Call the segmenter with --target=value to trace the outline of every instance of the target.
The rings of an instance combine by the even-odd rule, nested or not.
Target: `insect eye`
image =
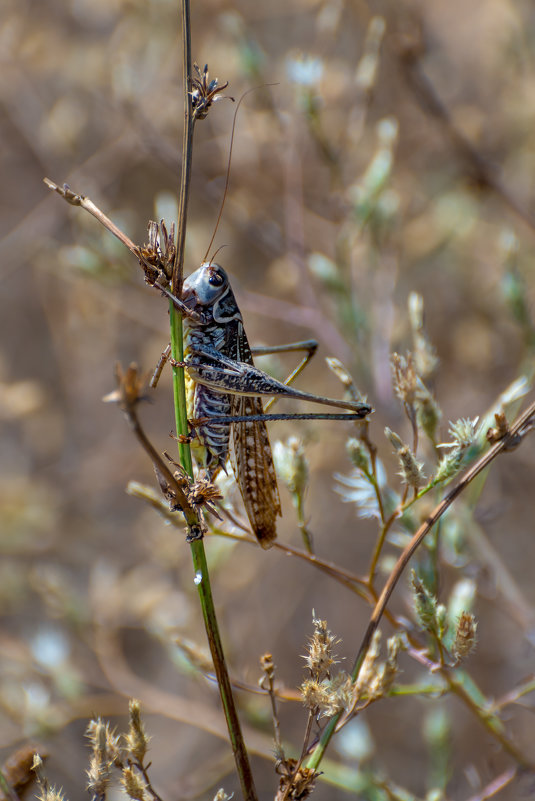
[[[209,282],[212,286],[221,286],[224,282],[224,277],[219,273],[214,272],[210,275],[209,280],[208,278]]]

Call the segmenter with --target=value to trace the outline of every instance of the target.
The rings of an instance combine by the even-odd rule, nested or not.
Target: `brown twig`
[[[473,464],[455,486],[438,505],[417,531],[398,559],[387,580],[373,611],[367,628],[361,643],[351,674],[353,681],[357,680],[363,662],[375,632],[384,613],[388,602],[405,568],[417,549],[436,523],[453,502],[482,471],[487,468],[499,454],[518,445],[524,435],[532,429],[532,422],[535,415],[535,402],[532,402],[510,427],[508,433]],[[343,714],[338,712],[329,722],[307,764],[309,768],[317,769],[322,759],[326,748]],[[524,758],[521,764],[525,764]]]

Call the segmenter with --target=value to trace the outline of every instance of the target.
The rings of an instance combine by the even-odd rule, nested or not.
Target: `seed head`
[[[414,407],[419,382],[412,354],[408,353],[406,358],[394,352],[391,357],[391,362],[393,386],[395,392],[399,399],[410,408]]]
[[[317,681],[321,681],[325,678],[330,678],[330,667],[337,662],[333,653],[333,647],[340,642],[327,628],[327,622],[319,619],[313,618],[314,631],[313,635],[309,640],[308,653],[304,658],[313,679]]]
[[[366,473],[370,473],[370,465],[368,453],[362,441],[355,438],[350,438],[346,444],[346,451],[351,461],[356,468]]]
[[[202,73],[197,63],[193,63],[195,74],[191,79],[193,87],[190,93],[192,104],[194,120],[201,119],[205,119],[211,106],[216,102],[224,98],[234,101],[234,97],[219,95],[228,85],[228,81],[219,86],[217,77],[209,82],[208,65],[205,65]]]
[[[146,797],[146,783],[135,768],[131,766],[125,766],[122,772],[121,783],[128,796],[135,801],[145,801]]]
[[[423,463],[418,461],[408,445],[404,444],[399,436],[388,427],[385,427],[385,434],[395,449],[400,465],[400,475],[405,483],[414,488],[422,486],[427,482],[423,471]]]
[[[120,763],[119,737],[110,729],[109,723],[105,723],[99,718],[90,721],[86,731],[86,736],[90,742],[92,749],[89,766],[87,773],[88,779],[87,788],[91,797],[104,798],[111,778],[111,771],[114,764]]]
[[[148,749],[149,738],[146,733],[140,714],[140,702],[136,699],[132,699],[129,704],[130,720],[128,732],[125,736],[125,744],[128,751],[132,758],[137,762],[142,765],[146,753]]]
[[[411,573],[411,581],[416,615],[419,623],[423,629],[432,632],[437,632],[437,601],[413,569]]]
[[[464,611],[459,618],[457,623],[453,648],[454,655],[457,661],[464,659],[473,651],[477,643],[477,639],[476,635],[477,625],[474,615]]]
[[[363,662],[353,691],[354,699],[356,701],[364,695],[368,695],[371,687],[375,680],[377,671],[376,670],[377,662],[379,657],[381,637],[381,633],[378,628],[374,633],[373,637]]]

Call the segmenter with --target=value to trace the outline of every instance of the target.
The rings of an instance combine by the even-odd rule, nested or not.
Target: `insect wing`
[[[281,514],[280,502],[270,443],[265,423],[261,422],[248,423],[242,422],[232,424],[230,453],[234,473],[241,492],[246,512],[259,543],[264,548],[269,548],[276,537],[276,517]],[[233,396],[232,415],[261,415],[263,411],[261,400],[255,397]]]

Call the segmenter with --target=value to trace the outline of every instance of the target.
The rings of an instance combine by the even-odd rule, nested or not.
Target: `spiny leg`
[[[305,350],[305,355],[301,361],[285,380],[283,383],[288,386],[297,378],[314,356],[318,347],[318,342],[315,340],[308,340],[276,346],[256,346],[251,348],[252,355],[270,355],[276,353],[301,352]],[[276,403],[277,398],[273,397],[266,403],[264,407],[266,411]]]
[[[202,348],[197,348],[192,356],[198,356],[203,361],[188,360],[187,367],[189,373],[193,380],[220,392],[251,397],[272,396],[293,398],[346,409],[363,418],[373,410],[368,404],[357,401],[350,401],[333,399],[291,388],[250,364],[233,360],[223,355],[213,347],[207,346]]]

